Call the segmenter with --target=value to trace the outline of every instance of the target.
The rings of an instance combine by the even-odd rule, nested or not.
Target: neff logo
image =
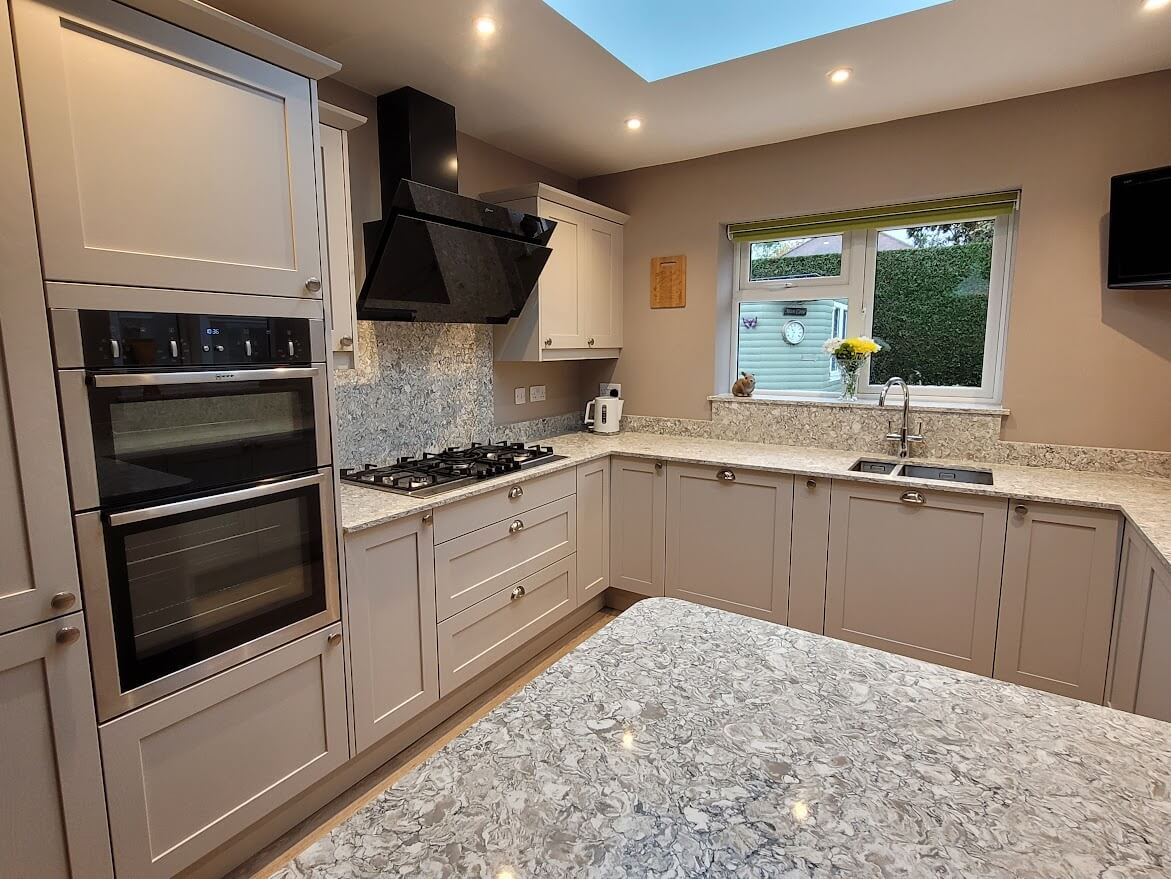
[[[216,381],[233,380],[235,373],[231,372],[227,372],[225,373],[218,373],[214,374],[214,378]]]

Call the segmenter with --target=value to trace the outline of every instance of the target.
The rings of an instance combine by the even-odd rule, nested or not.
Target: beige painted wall
[[[614,373],[632,414],[708,418],[707,400],[726,366],[729,332],[716,333],[717,320],[730,316],[731,250],[722,227],[727,222],[875,205],[1020,187],[1023,191],[1008,334],[1004,403],[1013,411],[1002,432],[1007,440],[1171,450],[1171,292],[1110,291],[1104,285],[1104,230],[1110,175],[1171,163],[1171,71],[984,106],[948,112],[586,180],[580,194],[631,214],[625,230],[625,348]],[[648,307],[649,261],[654,255],[688,254],[688,308],[652,311]]]
[[[585,365],[576,363],[497,363],[494,367],[494,405],[497,423],[509,423],[575,411],[584,406],[585,395],[597,392],[585,389]],[[334,80],[325,80],[319,83],[319,99],[365,115],[368,123],[350,132],[351,193],[356,257],[356,282],[360,287],[365,275],[365,263],[362,251],[362,223],[381,217],[377,146],[376,104],[373,97]],[[572,178],[499,149],[461,132],[457,140],[460,193],[474,197],[483,192],[539,181],[572,192],[578,192],[578,182]],[[529,387],[543,384],[547,387],[545,402],[515,406],[513,392],[515,387]]]

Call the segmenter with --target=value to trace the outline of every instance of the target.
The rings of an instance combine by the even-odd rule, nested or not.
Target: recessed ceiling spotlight
[[[475,30],[482,36],[489,36],[495,33],[497,29],[496,21],[491,16],[481,16],[475,20]]]
[[[629,131],[638,131],[642,126],[642,120],[637,117],[632,117],[625,120],[625,125]]]
[[[1146,11],[1154,11],[1166,8],[1171,5],[1171,0],[1144,0],[1143,5],[1143,9]]]
[[[852,75],[852,69],[848,67],[840,67],[832,70],[827,74],[830,81],[835,84],[842,84],[848,81]]]

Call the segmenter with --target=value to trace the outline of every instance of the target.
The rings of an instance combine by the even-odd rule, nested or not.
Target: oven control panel
[[[312,363],[312,335],[322,322],[304,318],[278,318],[88,310],[80,310],[78,314],[84,367],[92,369],[122,369],[227,366],[301,365]]]

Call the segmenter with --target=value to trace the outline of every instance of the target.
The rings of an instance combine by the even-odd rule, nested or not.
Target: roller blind
[[[958,222],[1012,213],[1018,206],[1020,191],[1005,191],[981,195],[941,199],[832,213],[816,214],[729,224],[728,233],[730,239],[739,242],[763,241],[783,238],[819,236],[874,228]]]

